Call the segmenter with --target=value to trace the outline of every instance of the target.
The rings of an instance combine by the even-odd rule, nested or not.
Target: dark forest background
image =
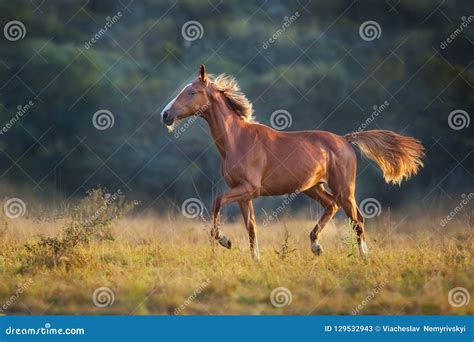
[[[446,200],[458,201],[458,195],[472,190],[474,166],[472,124],[457,131],[448,125],[448,114],[460,108],[473,116],[474,56],[474,23],[470,24],[443,49],[441,45],[474,11],[473,1],[442,1],[420,0],[385,1],[376,0],[358,1],[167,1],[16,1],[0,1],[0,22],[2,27],[12,20],[22,21],[26,29],[25,37],[14,42],[0,35],[0,126],[6,125],[21,106],[33,101],[34,105],[0,139],[0,170],[3,195],[44,197],[54,206],[84,195],[86,190],[100,185],[113,192],[119,189],[148,207],[164,211],[190,197],[200,197],[208,206],[212,196],[226,188],[220,176],[220,162],[204,120],[198,120],[177,138],[160,123],[160,111],[196,73],[200,63],[205,63],[209,72],[235,74],[242,89],[253,103],[257,120],[268,125],[271,113],[279,109],[286,109],[292,116],[291,130],[320,129],[342,134],[355,130],[370,117],[374,107],[387,101],[389,105],[366,129],[391,129],[421,139],[427,150],[426,165],[418,176],[399,187],[385,184],[376,166],[359,158],[357,198],[375,197],[385,206],[395,207],[410,203],[429,208]],[[92,124],[92,114],[101,109],[111,110],[115,120],[113,127],[98,131]],[[359,25],[368,20],[376,21],[382,29],[379,39],[364,41],[359,34]],[[203,27],[202,38],[189,42],[182,37],[182,25],[191,20],[197,20]],[[118,11],[123,15],[88,50],[85,46]],[[299,17],[265,50],[263,45],[297,11]],[[259,203],[271,207],[282,199],[269,199]],[[307,205],[306,199],[297,198],[295,208]]]

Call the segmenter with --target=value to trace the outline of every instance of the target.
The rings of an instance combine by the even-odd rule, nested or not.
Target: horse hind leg
[[[314,254],[319,256],[323,253],[323,249],[319,242],[320,233],[326,225],[332,218],[335,214],[339,208],[334,197],[327,191],[324,188],[320,183],[314,187],[307,190],[304,193],[311,198],[319,202],[324,209],[324,213],[318,221],[313,229],[310,234],[311,249]]]
[[[351,221],[351,224],[357,235],[357,239],[360,255],[364,256],[368,254],[368,250],[367,245],[365,240],[364,219],[359,210],[357,206],[356,201],[353,195],[349,195],[341,198],[341,205],[347,215]]]
[[[358,218],[361,223],[362,226],[361,241],[359,245],[359,247],[361,255],[367,255],[368,253],[368,249],[365,238],[365,230],[364,225],[365,227],[365,222],[364,218],[356,204]]]

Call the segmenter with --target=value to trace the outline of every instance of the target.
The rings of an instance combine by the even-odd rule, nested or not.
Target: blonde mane
[[[221,74],[217,76],[212,75],[208,75],[209,79],[213,84],[217,90],[221,92],[226,97],[237,114],[244,120],[250,122],[254,122],[253,111],[253,107],[252,105],[245,95],[241,92],[240,87],[234,77],[229,75]]]

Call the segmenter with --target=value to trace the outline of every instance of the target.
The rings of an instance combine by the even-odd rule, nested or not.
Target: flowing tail
[[[383,172],[384,180],[388,183],[400,184],[403,179],[409,179],[412,175],[416,175],[419,169],[423,166],[424,148],[420,141],[414,138],[400,135],[392,131],[384,130],[371,130],[346,134],[344,137],[348,142],[358,146],[362,153],[370,159],[377,163]]]

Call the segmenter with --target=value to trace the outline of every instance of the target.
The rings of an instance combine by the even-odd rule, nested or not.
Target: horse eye
[[[191,91],[190,93],[189,91],[189,95],[193,96],[194,95],[197,93]]]

